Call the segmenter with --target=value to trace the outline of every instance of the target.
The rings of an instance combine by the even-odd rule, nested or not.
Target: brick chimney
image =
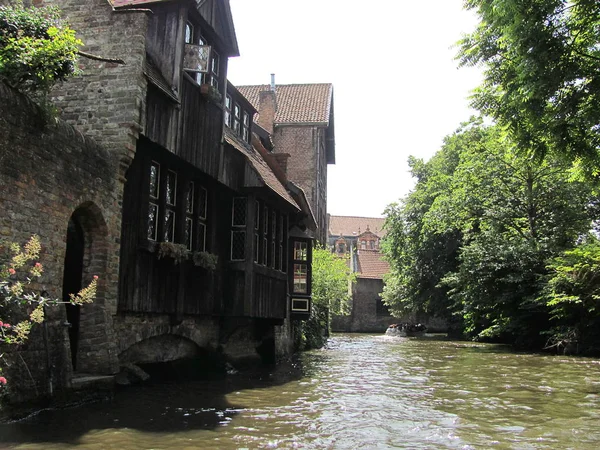
[[[273,153],[271,154],[282,170],[287,177],[287,167],[288,159],[292,156],[288,153]]]
[[[275,127],[274,126],[275,114],[277,110],[276,85],[275,84],[275,74],[271,74],[271,82],[269,90],[259,92],[259,117],[258,124],[272,135]]]

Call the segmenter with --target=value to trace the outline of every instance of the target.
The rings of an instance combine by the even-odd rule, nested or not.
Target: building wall
[[[46,269],[41,282],[32,287],[40,291],[46,290],[51,297],[61,299],[66,246],[67,226],[71,217],[75,217],[84,230],[85,243],[82,285],[89,283],[94,275],[100,276],[96,301],[81,308],[81,326],[78,358],[83,370],[108,373],[118,369],[109,309],[116,304],[116,290],[118,278],[118,259],[121,215],[119,202],[122,184],[117,175],[118,160],[105,150],[66,124],[47,120],[46,116],[24,96],[0,83],[0,212],[0,238],[22,244],[34,234],[39,235],[42,245],[40,261]],[[47,325],[54,369],[49,369],[46,364],[45,343],[40,335],[41,327],[36,330],[22,353],[26,366],[20,363],[14,364],[10,370],[15,370],[25,396],[47,391],[50,385],[38,380],[53,378],[57,384],[64,384],[71,371],[69,344],[64,325],[66,318],[64,306],[60,306],[49,310]],[[31,371],[34,379],[39,383],[33,391],[27,370]]]
[[[324,147],[318,152],[322,139],[318,137],[324,133],[319,128],[311,126],[277,126],[273,136],[274,145],[276,153],[287,153],[291,155],[287,163],[287,174],[289,179],[300,186],[304,190],[318,225],[317,239],[322,243],[326,242],[327,232],[326,211],[327,213],[326,196],[327,164],[325,164],[325,156]]]
[[[61,118],[111,151],[117,153],[125,166],[131,162],[135,149],[135,141],[144,127],[147,82],[143,73],[144,62],[146,57],[145,39],[148,23],[147,12],[112,12],[112,8],[106,0],[41,0],[36,3],[47,5],[57,5],[69,24],[75,31],[84,44],[82,51],[106,58],[123,60],[126,64],[98,61],[82,57],[79,60],[80,75],[56,87],[53,91],[53,101],[60,113]]]
[[[383,290],[383,280],[379,279],[375,279],[359,278],[353,289],[352,311],[349,316],[333,316],[332,321],[332,331],[345,332],[363,332],[384,333],[388,326],[398,321],[390,315],[377,315],[377,300]]]

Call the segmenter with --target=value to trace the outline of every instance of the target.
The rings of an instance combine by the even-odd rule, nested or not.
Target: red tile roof
[[[304,123],[329,125],[329,120],[333,97],[333,85],[329,83],[321,84],[302,84],[276,85],[277,111],[275,117],[275,124],[293,124]],[[258,111],[259,108],[259,92],[270,89],[268,85],[254,85],[252,86],[237,86],[238,90],[243,94]],[[255,121],[258,121],[256,114]]]
[[[390,269],[388,262],[383,259],[383,255],[378,251],[374,250],[358,250],[357,258],[358,262],[358,278],[383,279],[383,275],[387,274]]]
[[[225,141],[245,156],[252,167],[266,186],[298,210],[301,209],[275,175],[259,153],[253,148],[240,144],[233,133],[229,128],[225,127]]]
[[[331,215],[329,219],[329,236],[333,237],[337,237],[341,235],[346,236],[357,236],[366,231],[368,226],[370,231],[379,237],[384,237],[386,233],[383,227],[386,218],[356,217],[358,216],[337,216]]]

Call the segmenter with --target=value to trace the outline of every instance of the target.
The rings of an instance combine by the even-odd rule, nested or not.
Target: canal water
[[[251,373],[232,374],[225,379],[162,383],[133,387],[120,392],[111,400],[67,409],[43,411],[21,422],[0,425],[0,448],[39,449],[227,449],[290,448],[313,449],[484,449],[600,449],[600,360],[595,359],[514,353],[500,346],[451,341],[431,336],[408,338],[367,335],[335,335],[324,349],[303,353],[297,362]]]

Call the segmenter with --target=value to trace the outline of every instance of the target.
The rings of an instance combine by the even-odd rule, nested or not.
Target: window
[[[273,210],[271,215],[270,236],[270,244],[271,246],[269,256],[270,256],[269,261],[269,267],[276,269],[277,237],[277,213]]]
[[[176,171],[160,165],[157,161],[151,161],[149,171],[149,201],[147,239],[154,241],[181,243],[190,251],[205,251],[207,211],[207,190],[192,180],[183,180],[181,188],[179,184],[180,180]],[[182,203],[186,206],[183,210],[179,206]],[[177,224],[184,224],[182,229]]]
[[[363,240],[361,242],[361,248],[362,250],[366,250],[366,242],[367,241]]]
[[[242,136],[241,136],[244,141],[249,143],[250,141],[250,116],[248,112],[247,111],[243,111],[242,132]]]
[[[243,261],[245,258],[245,250],[246,226],[247,212],[246,214],[247,199],[243,197],[234,197],[232,204],[232,220],[231,243],[231,261]]]
[[[287,249],[284,243],[287,242],[287,216],[279,214],[277,235],[278,247],[278,252],[276,266],[277,269],[285,273],[287,269],[287,263],[286,259]]]
[[[255,219],[254,242],[254,259],[253,259],[255,263],[259,263],[260,236],[259,231],[260,233],[260,212],[261,208],[258,199],[255,202]]]
[[[240,105],[236,103],[234,106],[233,123],[233,130],[238,136],[240,133],[240,129],[241,125],[240,121],[241,117],[241,110]]]
[[[218,90],[219,88],[219,70],[220,60],[219,56],[216,51],[212,51],[210,78],[210,84]]]
[[[152,160],[150,167],[150,199],[148,215],[148,227],[147,238],[153,240],[157,240],[158,227],[159,207],[158,203],[159,199],[160,177],[160,165],[156,162]]]
[[[209,71],[208,64],[210,52],[210,46],[208,46],[205,39],[201,36],[199,27],[195,26],[191,22],[187,22],[185,29],[185,38],[186,49],[184,59],[184,68],[188,71],[192,72],[194,80],[199,84],[205,83],[205,73]]]
[[[308,243],[304,241],[294,241],[293,252],[293,279],[292,292],[295,294],[308,294]]]
[[[196,244],[196,249],[199,251],[206,251],[206,231],[207,209],[207,204],[208,198],[207,191],[203,186],[199,186],[197,190],[197,194],[198,198],[197,203],[197,228],[196,237],[197,235]]]
[[[176,197],[177,185],[177,174],[170,170],[167,172],[165,193],[166,203],[166,209],[164,219],[164,228],[163,226],[164,233],[163,240],[166,242],[175,242],[175,227],[176,211],[175,211],[177,196]]]
[[[232,104],[232,99],[230,95],[226,95],[225,102],[224,122],[227,127],[231,128],[232,124],[231,110]]]
[[[186,201],[185,243],[187,249],[191,251],[193,248],[194,238],[193,240],[194,217],[194,182],[189,182],[187,190]]]

